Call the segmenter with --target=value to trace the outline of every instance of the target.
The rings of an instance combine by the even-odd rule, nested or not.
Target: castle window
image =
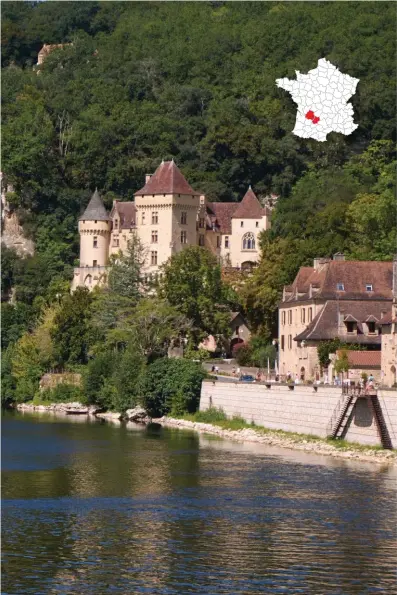
[[[352,321],[346,321],[345,323],[346,325],[347,333],[354,333],[356,329],[356,322]]]
[[[157,253],[156,251],[152,251],[151,254],[151,265],[157,265]]]
[[[199,221],[199,226],[200,228],[204,228],[205,226],[205,220],[204,218],[200,218]]]
[[[302,308],[301,313],[301,323],[303,323],[304,325],[305,321],[305,308]]]
[[[285,348],[285,339],[284,335],[281,335],[281,350],[284,350]]]
[[[187,224],[187,212],[181,212],[181,224]]]
[[[145,212],[142,212],[141,218],[141,222],[143,226],[145,223]]]
[[[93,260],[93,267],[96,267],[97,265],[97,260]]]
[[[118,229],[118,225],[119,223],[118,219],[115,219],[114,222],[114,228],[117,229]]]
[[[292,349],[292,335],[289,335],[288,338],[288,349]]]
[[[240,223],[240,227],[244,227],[244,223],[242,220]]]
[[[152,224],[158,224],[158,212],[152,212]]]
[[[255,248],[255,238],[253,233],[249,232],[243,236],[243,250],[254,250]]]
[[[292,310],[291,310],[289,311],[288,312],[288,324],[292,324]]]
[[[257,220],[256,225],[257,229],[259,227],[259,223]]]
[[[227,236],[225,236],[225,248],[229,248],[229,237]]]
[[[372,292],[373,290],[373,285],[371,284],[366,284],[366,291],[368,292]]]
[[[374,321],[370,321],[368,322],[367,323],[368,329],[368,333],[371,334],[375,334],[376,330],[376,326]]]
[[[158,231],[156,230],[151,232],[151,243],[158,243]]]
[[[286,321],[286,313],[284,310],[282,313],[282,325],[285,325]]]
[[[97,224],[97,220],[95,220],[94,223]]]
[[[94,236],[93,239],[93,248],[97,248],[98,246],[98,240],[96,236]]]
[[[199,246],[202,246],[202,248],[205,244],[205,238],[203,234],[200,234],[199,237]]]
[[[221,246],[221,237],[219,236],[217,236],[217,248],[220,248]]]
[[[119,240],[118,238],[114,238],[113,243],[113,247],[119,247]]]
[[[182,244],[186,244],[187,242],[187,233],[186,231],[182,231],[181,234],[181,242]]]
[[[308,322],[310,323],[312,320],[312,308],[311,306],[308,310]]]
[[[337,282],[337,291],[344,291],[344,284],[339,282],[338,284]]]

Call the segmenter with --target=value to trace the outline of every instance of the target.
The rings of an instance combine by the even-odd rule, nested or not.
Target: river
[[[3,595],[30,594],[162,594],[249,595],[254,594],[355,595],[396,593],[395,570],[397,565],[396,536],[396,472],[394,468],[334,459],[253,444],[241,444],[184,431],[157,427],[117,426],[92,420],[6,412],[2,420],[2,507]]]

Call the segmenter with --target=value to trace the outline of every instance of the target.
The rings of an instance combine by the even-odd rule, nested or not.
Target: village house
[[[107,212],[97,189],[93,194],[86,209],[79,219],[80,247],[80,266],[75,269],[72,285],[72,290],[79,286],[93,287],[98,284],[106,282],[106,272],[110,255],[125,251],[133,234],[137,234],[148,252],[145,274],[156,275],[160,267],[173,255],[190,245],[197,245],[206,248],[214,254],[220,264],[248,270],[260,259],[259,236],[261,231],[269,229],[271,212],[277,198],[273,195],[269,197],[265,206],[261,205],[250,186],[241,202],[216,203],[207,201],[206,196],[191,187],[174,161],[163,161],[153,175],[148,174],[143,187],[135,193],[133,202],[114,201],[111,211]]]
[[[279,305],[279,371],[282,376],[290,373],[292,377],[302,380],[319,380],[322,374],[317,353],[317,347],[321,341],[333,339],[337,337],[344,343],[357,344],[370,351],[381,351],[382,337],[380,327],[383,321],[389,321],[391,327],[390,317],[393,297],[392,292],[393,262],[346,261],[343,254],[336,254],[332,260],[328,258],[314,258],[313,267],[301,267],[292,285],[284,287],[282,301]],[[395,351],[393,356],[390,350],[390,358],[395,360]],[[396,266],[393,274],[397,275]]]

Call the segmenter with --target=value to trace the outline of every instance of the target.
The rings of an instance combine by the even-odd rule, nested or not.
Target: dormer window
[[[336,287],[337,291],[344,291],[344,284],[342,283],[337,283],[337,286]]]
[[[375,334],[376,330],[376,323],[373,321],[368,321],[367,323],[368,329],[368,333],[371,334]]]
[[[346,325],[347,333],[355,333],[356,329],[356,322],[352,321],[346,321],[345,323]]]
[[[373,285],[369,283],[367,283],[366,286],[366,291],[368,292],[372,292],[373,290]]]

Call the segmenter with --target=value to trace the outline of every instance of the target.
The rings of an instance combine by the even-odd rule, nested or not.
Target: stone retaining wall
[[[228,417],[239,415],[249,423],[253,422],[258,425],[271,429],[310,434],[325,438],[331,418],[342,396],[341,389],[337,387],[318,386],[316,391],[313,386],[294,385],[292,389],[288,385],[271,384],[270,388],[262,384],[243,384],[237,381],[223,382],[204,381],[202,385],[200,410],[205,410],[212,406],[223,409]],[[371,445],[380,445],[380,440],[372,413],[368,406],[366,399],[358,399],[349,424],[343,436],[348,441]],[[397,391],[378,391],[379,400],[393,445],[397,447]]]

